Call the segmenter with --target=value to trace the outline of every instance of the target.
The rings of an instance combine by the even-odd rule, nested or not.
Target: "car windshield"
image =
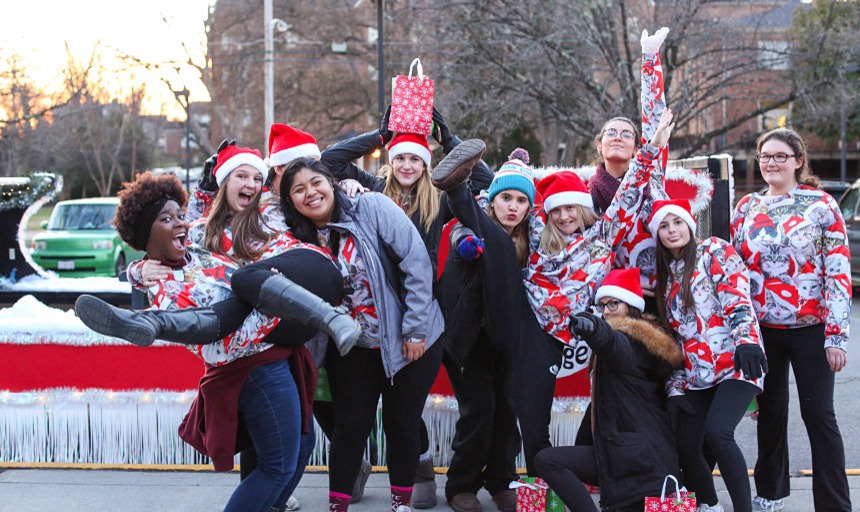
[[[68,205],[59,205],[54,211],[51,217],[49,227],[50,230],[108,230],[113,229],[112,223],[116,209],[116,205],[108,204],[72,204]]]

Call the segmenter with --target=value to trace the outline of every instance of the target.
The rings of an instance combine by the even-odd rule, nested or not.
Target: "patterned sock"
[[[392,512],[397,512],[397,508],[400,506],[410,506],[413,487],[405,487],[391,486],[391,508]]]
[[[346,494],[333,492],[329,491],[329,512],[347,512],[350,502],[350,496]]]

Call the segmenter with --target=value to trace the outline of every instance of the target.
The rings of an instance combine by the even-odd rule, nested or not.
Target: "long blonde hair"
[[[562,233],[552,220],[547,211],[546,223],[541,236],[541,248],[546,254],[553,255],[557,254],[563,250],[567,245],[568,236]],[[578,215],[580,223],[580,227],[578,231],[583,232],[588,229],[597,222],[600,218],[596,212],[592,209],[582,205],[577,204],[573,205],[578,211]]]
[[[258,192],[247,208],[237,213],[231,210],[226,198],[226,186],[221,186],[216,194],[210,211],[206,219],[203,247],[213,253],[229,257],[236,261],[254,261],[261,255],[270,239],[269,235],[262,228],[263,220],[259,211],[259,207],[262,191]],[[229,225],[232,229],[233,239],[233,250],[234,256],[230,257],[224,249],[222,242],[222,237]]]
[[[438,215],[440,207],[440,192],[432,184],[430,178],[430,170],[426,165],[415,185],[414,200],[406,205],[401,205],[407,216],[411,217],[416,211],[420,211],[419,218],[421,224],[427,232]],[[400,205],[404,193],[404,189],[393,174],[393,168],[389,163],[380,168],[380,175],[385,178],[386,182],[382,193]]]

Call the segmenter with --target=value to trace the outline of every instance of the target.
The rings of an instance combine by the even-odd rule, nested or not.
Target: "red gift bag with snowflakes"
[[[388,126],[390,131],[430,135],[432,127],[432,114],[434,95],[434,81],[423,74],[423,70],[420,61],[417,57],[411,63],[408,76],[400,75],[396,76],[393,85],[391,109]],[[417,70],[417,75],[413,77],[413,69]]]
[[[536,477],[525,477],[515,482],[511,482],[509,487],[516,490],[517,500],[516,512],[569,512],[559,497],[548,485],[543,479]]]
[[[695,494],[679,488],[678,480],[673,475],[667,475],[664,480],[660,497],[646,497],[644,503],[644,512],[696,512],[697,506]],[[675,492],[666,495],[666,490],[667,484],[670,479],[675,482]]]

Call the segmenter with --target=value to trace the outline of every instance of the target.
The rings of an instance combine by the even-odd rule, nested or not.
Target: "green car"
[[[42,229],[48,229],[33,236],[31,256],[43,269],[53,271],[62,277],[118,276],[124,271],[128,262],[142,258],[144,253],[133,249],[121,240],[113,224],[115,213],[119,200],[115,197],[108,197],[61,201],[57,203],[48,222],[43,224]]]

